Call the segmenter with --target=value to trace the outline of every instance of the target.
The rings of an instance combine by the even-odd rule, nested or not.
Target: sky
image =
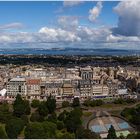
[[[0,48],[64,48],[68,47],[81,48],[104,48],[127,49],[136,49],[140,50],[140,1],[136,1],[131,1],[41,1],[36,1],[32,2],[26,1],[22,2],[18,1],[13,2],[7,1],[4,2],[0,1]]]

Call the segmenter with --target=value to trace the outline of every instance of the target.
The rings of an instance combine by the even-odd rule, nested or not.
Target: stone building
[[[26,79],[24,78],[14,78],[10,80],[7,85],[7,96],[11,97],[15,97],[17,94],[23,95],[23,96],[27,94],[27,92]]]

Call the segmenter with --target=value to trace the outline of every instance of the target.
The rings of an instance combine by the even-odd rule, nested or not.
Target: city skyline
[[[38,2],[40,1],[32,2],[4,2],[0,1],[0,19],[1,17],[0,26],[0,48],[64,48],[77,48],[100,48],[133,49],[139,49],[140,41],[140,16],[139,11],[140,1],[83,1],[48,1]]]

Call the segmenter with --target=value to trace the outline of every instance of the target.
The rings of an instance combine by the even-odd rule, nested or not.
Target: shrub
[[[40,101],[36,99],[34,99],[33,101],[32,99],[31,107],[35,108],[39,107],[40,103]]]
[[[64,108],[69,106],[71,104],[67,101],[63,101],[62,104],[63,109]]]

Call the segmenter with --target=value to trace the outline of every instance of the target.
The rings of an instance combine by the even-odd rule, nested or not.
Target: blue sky
[[[61,44],[60,47],[75,47],[78,43],[78,46],[91,47],[97,47],[95,46],[106,47],[127,48],[132,48],[139,49],[138,47],[140,43],[139,34],[140,36],[140,25],[138,24],[140,21],[140,12],[139,10],[140,2],[129,2],[109,1],[103,2],[99,1],[95,1],[85,2],[86,1],[78,2],[55,1],[29,2],[28,1],[22,2],[18,1],[14,2],[2,2],[1,0],[0,5],[0,42],[0,47],[6,46],[9,47],[14,47],[13,43],[14,44],[21,44],[16,46],[24,46],[25,43],[29,47],[41,47],[40,43],[46,43],[45,47],[55,47],[59,44]],[[134,29],[129,28],[133,25],[136,25]],[[128,44],[132,43],[131,47],[128,47]],[[131,10],[128,9],[132,6]]]
[[[32,2],[26,2],[28,1],[22,2],[17,1],[13,2],[0,2],[0,23],[1,25],[10,23],[19,22],[25,25],[27,28],[26,30],[32,31],[36,31],[40,29],[43,26],[57,26],[56,23],[58,17],[61,16],[81,16],[80,20],[80,24],[82,25],[95,26],[100,26],[105,24],[108,25],[116,25],[117,19],[118,18],[116,14],[113,12],[112,8],[117,5],[118,2],[103,2],[104,6],[101,13],[97,23],[91,23],[88,19],[89,9],[90,9],[97,4],[93,1],[91,2],[87,2],[80,4],[76,6],[70,7],[64,7],[62,1],[55,1],[57,2],[52,1],[48,1],[38,2],[40,1]],[[62,9],[63,10],[59,12],[60,9]]]

